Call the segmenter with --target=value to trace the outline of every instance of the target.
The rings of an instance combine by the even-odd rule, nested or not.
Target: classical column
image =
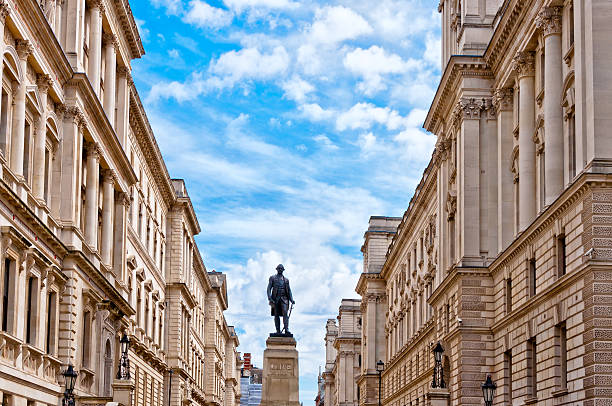
[[[513,222],[513,176],[511,170],[511,165],[513,145],[513,88],[501,88],[494,91],[493,101],[497,114],[497,136],[498,140],[497,147],[497,183],[498,187],[497,191],[498,195],[497,216],[498,240],[498,252],[502,252],[512,240],[514,227]]]
[[[541,29],[544,37],[545,53],[544,74],[544,132],[545,142],[544,146],[545,160],[545,206],[550,205],[559,196],[563,189],[563,125],[562,96],[563,83],[562,68],[561,27],[562,7],[545,7],[539,14],[536,21],[537,26]]]
[[[45,168],[46,131],[47,111],[47,99],[48,89],[52,82],[51,76],[45,74],[43,75],[38,75],[37,82],[40,98],[40,104],[42,107],[42,112],[36,127],[33,169],[33,191],[34,195],[40,202],[44,202]]]
[[[116,194],[114,207],[115,211],[114,217],[113,248],[113,267],[116,278],[120,278],[127,283],[127,274],[125,274],[126,252],[126,235],[127,215],[130,204],[130,198],[128,194],[124,192]]]
[[[19,59],[20,71],[23,73],[14,96],[13,123],[11,141],[10,167],[14,174],[19,178],[23,178],[24,156],[25,116],[27,79],[25,74],[27,70],[27,58],[33,52],[33,48],[31,44],[28,40],[16,40]]]
[[[81,174],[81,160],[82,139],[80,127],[84,119],[83,114],[77,106],[71,106],[66,108],[63,117],[63,136],[60,143],[61,153],[61,183],[60,187],[61,191],[60,198],[60,217],[62,221],[75,227],[80,227],[80,204],[81,198],[80,194]]]
[[[129,68],[125,66],[117,66],[117,96],[116,115],[117,113],[116,122],[116,133],[121,144],[125,147],[127,140],[129,125],[129,103],[130,87],[133,82],[131,76]]]
[[[103,6],[101,0],[93,0],[90,5],[90,23],[88,65],[88,75],[95,94],[100,95],[100,81],[101,59],[102,35],[102,24]]]
[[[10,12],[8,5],[5,0],[0,0],[0,55],[4,54],[5,45],[4,40],[4,35],[6,18]],[[3,69],[0,69],[0,84],[2,84],[3,78]],[[8,151],[3,151],[0,148],[0,156],[5,152],[8,157]],[[0,110],[1,112],[2,102],[1,91],[0,94]],[[0,174],[2,169],[0,165]]]
[[[112,127],[115,128],[115,106],[116,90],[115,92],[116,84],[116,52],[117,40],[112,33],[105,33],[103,37],[105,53],[105,64],[104,87],[104,101],[103,105],[109,121]]]
[[[455,110],[455,119],[461,121],[460,127],[461,131],[458,138],[457,176],[458,184],[458,202],[459,207],[457,211],[460,227],[459,236],[460,240],[459,249],[459,257],[464,264],[469,263],[470,260],[481,264],[481,238],[480,219],[481,215],[480,186],[481,171],[480,152],[480,121],[482,106],[479,99],[473,98],[461,98]]]
[[[514,65],[518,75],[519,85],[519,156],[518,161],[519,183],[519,233],[523,231],[530,225],[536,214],[536,201],[535,144],[533,140],[535,121],[535,99],[534,84],[535,66],[534,53],[530,51],[518,52],[514,60]]]
[[[101,256],[102,262],[106,265],[112,265],[113,230],[113,222],[114,202],[115,198],[114,193],[115,176],[113,171],[105,168],[102,172],[103,180],[103,184],[102,188],[103,198],[102,217]]]
[[[98,192],[100,151],[99,146],[95,143],[90,143],[87,147],[87,167],[85,211],[85,238],[92,250],[98,250],[97,237],[98,215]]]

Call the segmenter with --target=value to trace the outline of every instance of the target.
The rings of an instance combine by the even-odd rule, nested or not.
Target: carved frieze
[[[513,67],[517,74],[519,78],[529,76],[535,76],[535,53],[532,51],[522,51],[517,53],[513,60]]]
[[[495,90],[492,100],[493,105],[497,111],[501,111],[510,110],[513,108],[513,89],[509,87],[505,88],[499,88]]]

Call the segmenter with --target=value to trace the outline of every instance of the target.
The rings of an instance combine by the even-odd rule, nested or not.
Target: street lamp
[[[376,369],[379,375],[379,382],[378,401],[378,405],[380,406],[381,404],[381,398],[382,378],[382,373],[384,370],[384,362],[380,359],[376,364]]]
[[[490,406],[492,405],[495,392],[496,388],[496,384],[492,382],[491,376],[487,374],[487,378],[484,384],[481,385],[482,388],[484,401],[486,406]]]
[[[440,342],[439,341],[432,351],[434,355],[434,362],[435,360],[433,375],[432,388],[445,388],[445,384],[443,376],[442,359],[442,355],[444,350]]]
[[[62,374],[65,379],[65,390],[62,405],[65,406],[75,406],[75,401],[73,392],[76,381],[76,379],[78,372],[74,370],[73,365],[69,364],[66,370]]]
[[[121,350],[121,356],[118,370],[117,375],[117,379],[122,380],[130,380],[129,360],[128,353],[130,345],[130,339],[125,332],[120,340]]]

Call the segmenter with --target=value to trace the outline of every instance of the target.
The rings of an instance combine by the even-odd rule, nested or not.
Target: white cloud
[[[178,50],[173,48],[173,49],[168,50],[168,56],[173,59],[177,59],[180,58],[180,54]]]
[[[317,10],[314,21],[308,31],[309,38],[312,42],[322,44],[333,44],[352,39],[372,33],[373,29],[366,20],[352,9],[342,6],[328,6]]]
[[[302,113],[304,117],[312,121],[323,121],[328,120],[334,117],[335,112],[328,110],[323,109],[319,104],[315,103],[311,103],[309,104],[304,104],[299,106],[299,108]]]
[[[336,123],[336,127],[339,131],[343,131],[347,129],[370,129],[374,123],[384,125],[390,130],[396,130],[405,124],[404,118],[400,116],[398,112],[387,107],[378,107],[370,103],[361,102],[356,104],[347,111],[340,114],[337,118]]]
[[[146,43],[149,39],[149,35],[150,33],[149,29],[144,27],[145,23],[145,21],[140,19],[135,19],[136,24],[142,41]]]
[[[236,51],[230,51],[223,54],[215,61],[211,62],[209,71],[220,79],[217,87],[230,87],[237,82],[246,79],[267,79],[275,77],[285,72],[288,68],[290,59],[288,54],[283,46],[278,46],[273,49],[271,53],[262,53],[256,48],[247,48]]]
[[[427,37],[425,42],[426,48],[423,55],[423,59],[428,62],[433,66],[437,68],[441,65],[441,40],[439,36],[428,33]]]
[[[284,81],[281,86],[285,93],[285,97],[292,100],[299,102],[303,102],[308,94],[313,92],[316,88],[308,82],[304,80],[297,75],[293,75],[290,79]]]
[[[233,14],[230,11],[219,8],[213,7],[201,0],[191,0],[189,3],[189,9],[183,18],[183,21],[189,24],[192,24],[200,28],[220,28],[231,24],[233,18]]]
[[[336,150],[340,148],[330,140],[330,138],[323,134],[320,134],[316,136],[312,139],[324,147],[331,150]]]
[[[373,152],[377,147],[377,139],[372,132],[364,134],[360,134],[358,142],[362,152],[364,155],[368,155]]]
[[[382,90],[386,89],[386,85],[383,81],[382,75],[389,74],[400,74],[404,73],[409,69],[417,66],[417,62],[412,60],[404,61],[399,55],[387,52],[381,47],[375,45],[367,49],[358,48],[346,54],[343,61],[344,66],[350,71],[362,77],[363,81],[358,86],[359,90],[363,92],[367,95],[371,95]]]
[[[174,15],[179,15],[182,11],[182,0],[151,0],[152,4],[156,7],[165,7],[167,14]]]
[[[224,0],[224,4],[233,9],[239,12],[249,8],[255,8],[262,7],[260,8],[279,9],[288,9],[298,7],[299,3],[287,0]]]

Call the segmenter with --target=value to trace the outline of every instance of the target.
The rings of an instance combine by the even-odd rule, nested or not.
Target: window
[[[51,166],[50,151],[47,149],[45,149],[44,166],[44,184],[43,191],[44,195],[43,196],[46,203],[47,204],[49,204],[49,189],[51,169],[50,164]]]
[[[528,263],[529,273],[529,296],[533,297],[534,296],[536,295],[536,277],[537,279],[536,270],[536,262],[535,258],[531,258]]]
[[[36,344],[36,334],[37,328],[36,324],[37,316],[38,280],[34,277],[29,277],[27,281],[26,311],[26,333],[25,340],[27,344],[34,345]]]
[[[153,317],[152,328],[151,336],[153,339],[155,343],[156,339],[155,329],[157,325],[157,314],[156,307],[155,303],[153,303],[152,310],[152,319]]]
[[[46,341],[46,353],[51,355],[55,355],[55,347],[57,323],[57,295],[54,291],[48,294],[47,311]]]
[[[545,183],[545,153],[543,149],[538,155],[539,175],[539,180],[538,178],[539,184],[539,211],[543,211],[545,206],[545,193],[546,195]]]
[[[569,6],[569,43],[571,47],[574,43],[574,6],[573,1]]]
[[[10,99],[6,91],[2,88],[1,97],[1,101],[0,124],[0,149],[6,158],[8,154],[7,145],[8,147],[8,132],[10,127],[8,126],[9,117]]]
[[[558,363],[560,367],[559,389],[567,389],[567,375],[568,371],[567,358],[567,332],[565,323],[561,323],[555,327],[555,333],[556,345],[559,349]]]
[[[13,322],[15,314],[14,312],[15,306],[15,267],[16,261],[10,258],[5,258],[4,263],[4,274],[2,286],[2,331],[12,333],[14,325]]]
[[[23,160],[23,175],[26,181],[26,182],[30,183],[29,166],[30,168],[30,148],[31,132],[31,128],[30,124],[26,121],[24,132],[24,146],[23,155],[24,153]]]
[[[532,398],[537,398],[537,352],[536,339],[537,338],[533,337],[527,341],[527,367],[528,383],[530,390],[530,394]]]
[[[512,385],[513,381],[512,368],[512,350],[510,349],[504,352],[504,384],[506,388],[506,402],[511,405],[512,397]]]
[[[564,234],[559,234],[556,239],[556,248],[555,246],[556,251],[557,273],[559,278],[566,274],[566,243]]]
[[[86,368],[90,366],[90,354],[91,332],[92,323],[91,316],[91,311],[85,311],[83,317],[83,322],[82,353],[82,366]]]
[[[149,331],[149,309],[150,311],[149,305],[149,301],[148,294],[147,292],[147,297],[145,298],[145,302],[144,321],[144,327],[146,337],[151,335]]]
[[[137,290],[137,297],[136,299],[137,303],[136,312],[137,312],[136,316],[137,320],[137,324],[142,325],[142,319],[141,321],[142,311],[142,307],[141,290],[140,285]]]
[[[575,134],[576,130],[575,117],[573,113],[571,113],[568,118],[568,129],[569,163],[569,181],[572,181],[576,174],[576,139]]]
[[[512,281],[510,278],[506,279],[505,291],[506,309],[506,314],[509,314],[512,310]]]
[[[450,329],[450,304],[446,304],[445,307],[445,329],[446,333],[448,333]]]

